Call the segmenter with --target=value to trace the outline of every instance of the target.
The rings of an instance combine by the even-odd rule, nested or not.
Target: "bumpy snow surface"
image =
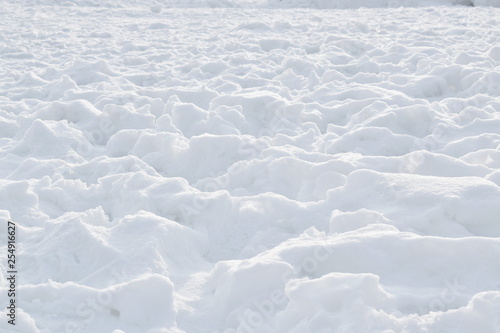
[[[106,6],[84,0],[54,3],[3,2],[0,15],[0,196],[2,276],[0,332],[32,333],[159,333],[163,332],[210,333],[288,333],[427,332],[500,333],[500,8],[481,6],[441,6],[392,8],[396,1],[379,2],[380,8],[327,9],[334,1],[304,1],[263,1],[252,8],[247,2],[190,2],[150,3],[109,1]],[[17,224],[17,308],[16,327],[7,323],[7,219]]]

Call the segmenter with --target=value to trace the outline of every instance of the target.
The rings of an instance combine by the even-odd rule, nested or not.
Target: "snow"
[[[145,1],[42,0],[26,2],[3,1],[0,20],[0,220],[16,222],[18,267],[16,327],[6,321],[8,298],[1,297],[0,332],[39,333],[97,332],[129,333],[402,332],[500,333],[500,29],[499,0],[358,0],[261,0]],[[0,294],[7,295],[7,243],[1,242]],[[7,239],[7,226],[0,228],[0,239]]]

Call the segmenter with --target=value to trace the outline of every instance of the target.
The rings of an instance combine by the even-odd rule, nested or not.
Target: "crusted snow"
[[[17,325],[13,328],[6,319],[8,281],[4,272],[0,278],[1,332],[42,333],[95,332],[133,333],[364,332],[500,332],[500,11],[498,1],[236,1],[49,1],[3,2],[0,20],[0,217],[17,223],[18,271]],[[3,273],[5,266],[7,227],[0,228]]]

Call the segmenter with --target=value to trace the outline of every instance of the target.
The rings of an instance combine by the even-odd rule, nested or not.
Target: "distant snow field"
[[[379,332],[500,333],[500,24],[499,0],[377,1],[304,0],[284,1],[131,1],[26,1],[3,1],[0,16],[0,198],[1,307],[0,332],[39,333],[352,333]],[[15,221],[17,249],[16,326],[8,324],[7,221]],[[379,8],[331,9],[366,5]]]

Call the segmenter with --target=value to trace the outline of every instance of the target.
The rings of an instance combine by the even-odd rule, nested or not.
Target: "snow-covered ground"
[[[40,333],[176,333],[288,333],[429,332],[500,333],[500,9],[478,5],[500,5],[497,0],[453,1],[407,1],[274,0],[252,1],[52,1],[1,2],[0,18],[0,179],[1,332]],[[7,323],[7,219],[17,224],[17,326]],[[326,10],[317,8],[353,7],[362,4],[379,8]]]

